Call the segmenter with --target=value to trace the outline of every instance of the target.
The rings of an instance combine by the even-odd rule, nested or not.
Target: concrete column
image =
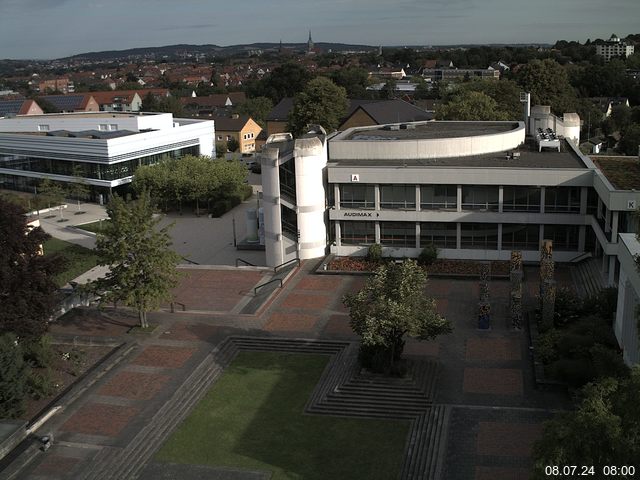
[[[581,187],[580,196],[580,214],[582,215],[586,215],[587,213],[588,187]]]
[[[421,201],[421,192],[420,185],[415,185],[415,192],[416,206],[415,210],[418,211],[422,210],[421,209],[420,207]]]
[[[462,210],[462,185],[457,185],[457,212],[461,212]]]
[[[602,216],[602,211],[603,203],[600,197],[598,195],[597,204],[597,217],[599,220]]]
[[[504,188],[501,184],[499,187],[498,195],[499,209],[499,213],[502,213],[503,211]]]
[[[340,247],[341,245],[341,223],[340,221],[336,221],[334,222],[335,226],[335,238],[336,246]]]
[[[610,255],[609,258],[608,280],[607,286],[611,287],[616,285],[615,284],[615,277],[616,263],[617,259],[616,255]]]
[[[376,221],[375,224],[375,243],[380,244],[381,242],[381,238],[380,231],[381,233],[380,226],[380,222]]]
[[[420,243],[421,227],[420,222],[416,222],[415,225],[416,239],[415,244],[415,248],[420,248]]]
[[[500,224],[498,224],[498,232],[497,247],[498,251],[501,251],[502,249],[502,234],[503,226],[500,222]],[[502,192],[502,187],[500,187],[500,192]]]
[[[543,185],[540,189],[540,213],[545,213],[545,188]]]
[[[605,215],[605,233],[610,232],[611,230],[611,210],[607,209]]]
[[[333,189],[334,187],[334,196],[335,208],[336,210],[340,210],[340,191],[339,184],[334,184]]]
[[[613,211],[612,214],[612,222],[611,229],[612,235],[611,242],[613,243],[617,243],[617,239],[619,222],[619,212],[617,211]]]
[[[380,210],[380,187],[377,183],[375,186],[374,184],[374,195],[375,209],[376,211]]]
[[[461,223],[459,222],[455,225],[457,226],[456,241],[456,249],[460,250],[461,248]]]
[[[584,252],[585,250],[586,234],[586,226],[582,224],[579,228],[578,249],[580,252]]]

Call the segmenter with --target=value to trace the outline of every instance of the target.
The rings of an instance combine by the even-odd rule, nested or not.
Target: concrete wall
[[[638,306],[640,294],[640,276],[637,271],[634,257],[640,253],[640,245],[633,234],[620,234],[620,246],[618,254],[618,258],[620,265],[620,275],[618,285],[618,298],[614,330],[619,344],[623,351],[623,357],[626,365],[634,365],[640,363],[640,346],[638,337],[639,333],[637,325],[636,310]]]

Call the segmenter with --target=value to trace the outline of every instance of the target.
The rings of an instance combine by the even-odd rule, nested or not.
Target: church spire
[[[307,53],[313,53],[314,49],[314,43],[312,39],[311,32],[311,30],[309,30],[309,34],[307,48]]]

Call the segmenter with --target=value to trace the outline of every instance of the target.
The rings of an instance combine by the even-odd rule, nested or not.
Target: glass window
[[[298,240],[297,217],[296,212],[288,208],[281,204],[281,216],[282,228],[283,234],[292,239],[296,241]]]
[[[541,206],[540,202],[541,192],[540,188],[521,186],[503,186],[503,211],[539,212]]]
[[[469,210],[498,211],[498,186],[480,186],[466,185],[462,187],[462,210]]]
[[[464,249],[477,249],[496,250],[498,241],[498,224],[466,223],[461,223],[461,247]]]
[[[342,245],[369,245],[375,243],[375,222],[369,222],[343,221],[341,224],[341,241]]]
[[[560,251],[578,251],[579,226],[575,225],[544,225],[544,239],[548,239],[553,241],[553,249]]]
[[[424,247],[430,244],[432,244],[440,248],[456,249],[457,225],[456,223],[423,222],[420,229],[420,247]]]
[[[281,194],[290,198],[296,201],[296,191],[295,168],[295,161],[296,160],[292,159],[284,163],[279,166],[279,174],[280,188]]]
[[[545,213],[580,213],[580,187],[547,187],[545,190]]]
[[[457,185],[422,185],[421,188],[420,203],[421,209],[428,210],[457,210]]]
[[[598,194],[594,188],[588,188],[587,203],[587,214],[597,216]]]
[[[502,224],[502,250],[530,250],[537,251],[539,248],[539,225],[511,224]]]
[[[339,186],[340,190],[340,204],[341,208],[362,209],[375,209],[375,190],[373,185],[347,184],[342,184]]]
[[[416,244],[416,231],[415,224],[411,222],[380,222],[380,236],[381,234],[380,242],[383,246],[402,247],[415,248]]]
[[[415,185],[380,185],[380,209],[415,209],[416,205],[415,196]]]

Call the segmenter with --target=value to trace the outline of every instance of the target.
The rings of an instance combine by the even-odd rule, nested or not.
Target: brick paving
[[[323,295],[303,294],[294,292],[288,295],[287,297],[281,305],[284,308],[298,308],[318,310],[325,309],[333,299],[329,296]]]
[[[526,457],[530,456],[534,442],[539,439],[542,433],[542,429],[541,425],[535,424],[523,424],[499,422],[480,422],[477,439],[477,447],[476,451],[480,455]]]
[[[332,315],[326,323],[322,333],[324,337],[325,335],[339,337],[350,337],[355,338],[357,337],[351,328],[349,323],[350,319],[348,315]]]
[[[192,356],[196,350],[195,348],[160,346],[149,346],[142,351],[131,363],[133,364],[165,368],[181,368]]]
[[[48,477],[55,476],[61,476],[67,474],[73,470],[80,461],[80,459],[76,458],[52,454],[46,456],[44,460],[38,465],[34,472],[35,474]]]
[[[180,321],[175,321],[163,328],[161,336],[162,339],[166,339],[184,341],[209,341],[220,332],[221,327],[210,325],[187,323]]]
[[[478,360],[491,361],[515,361],[521,359],[521,343],[519,338],[471,338],[467,340],[466,349],[466,361]]]
[[[497,395],[523,395],[523,384],[522,371],[518,369],[478,368],[464,368],[463,391],[466,393],[473,393]]]
[[[128,407],[97,403],[88,403],[79,408],[64,424],[61,429],[66,432],[113,437],[117,436],[139,412],[139,408],[131,406]]]
[[[310,290],[316,292],[335,292],[342,288],[344,281],[342,277],[331,275],[333,276],[308,276],[304,278],[296,285],[296,289],[303,290]]]
[[[151,374],[136,372],[120,371],[98,390],[98,395],[116,396],[134,400],[148,400],[152,398],[166,385],[170,378],[166,375]]]
[[[318,315],[281,312],[276,312],[271,315],[264,329],[271,332],[311,332],[314,328],[319,320]]]
[[[410,356],[423,356],[438,357],[440,350],[440,344],[436,341],[424,341],[408,340],[405,345],[404,354]]]

